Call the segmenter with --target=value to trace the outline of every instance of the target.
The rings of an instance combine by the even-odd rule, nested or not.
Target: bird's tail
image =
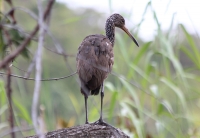
[[[91,95],[98,95],[99,93],[99,92],[101,85],[100,86],[96,88],[96,89],[91,91]]]

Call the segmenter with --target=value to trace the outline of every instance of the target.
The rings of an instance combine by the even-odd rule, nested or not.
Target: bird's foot
[[[112,128],[116,130],[117,132],[118,130],[118,129],[111,125],[105,122],[100,118],[100,119],[93,123],[91,124],[98,125],[107,126]]]
[[[100,118],[100,119],[94,122],[93,124],[96,125],[105,125],[105,127],[107,123],[104,122],[103,119]]]

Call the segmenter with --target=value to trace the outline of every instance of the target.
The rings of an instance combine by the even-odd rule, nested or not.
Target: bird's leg
[[[104,91],[104,83],[102,83],[101,90],[101,106],[100,117],[99,122],[103,122],[102,115],[102,111],[103,113],[102,109],[103,111],[103,105]]]
[[[101,109],[100,116],[99,120],[98,120],[92,124],[96,125],[97,124],[111,127],[117,131],[118,131],[117,128],[116,128],[109,124],[103,121],[102,115],[103,105],[104,91],[104,83],[102,83],[101,90]]]
[[[103,110],[102,112],[103,108],[103,104],[104,92],[104,83],[102,83],[101,88],[101,107],[100,116],[99,121],[98,119],[95,123],[94,121],[94,124],[103,124],[104,123],[103,119],[102,115],[103,116],[102,114]]]
[[[81,79],[80,78],[81,84],[81,93],[84,95],[85,105],[86,118],[86,122],[84,123],[88,124],[88,113],[87,102],[88,96],[90,91],[89,90]]]
[[[86,122],[84,123],[88,124],[88,115],[87,102],[88,97],[85,93],[84,97],[85,99],[85,105],[86,117]]]

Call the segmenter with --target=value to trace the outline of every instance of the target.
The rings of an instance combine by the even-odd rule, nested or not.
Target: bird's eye
[[[122,20],[122,23],[125,23],[125,20]]]

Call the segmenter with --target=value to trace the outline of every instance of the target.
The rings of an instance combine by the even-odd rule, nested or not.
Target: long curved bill
[[[125,31],[134,42],[139,48],[139,45],[135,38],[133,37],[125,26],[121,27],[121,29]]]

